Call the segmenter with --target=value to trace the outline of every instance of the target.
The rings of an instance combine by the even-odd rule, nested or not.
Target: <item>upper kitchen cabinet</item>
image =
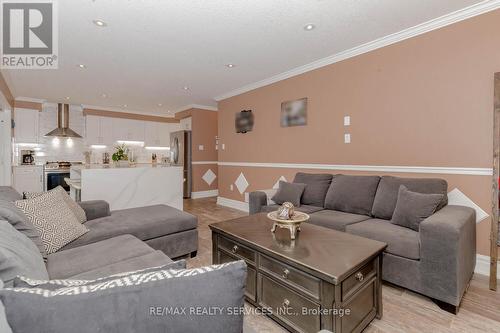
[[[15,125],[14,132],[14,136],[17,143],[38,143],[39,129],[39,111],[31,109],[15,108],[14,111],[14,121]]]
[[[175,123],[169,123],[157,122],[145,121],[145,142],[146,146],[155,147],[170,147],[170,133],[176,131],[180,129],[180,125]]]
[[[113,138],[115,142],[120,140],[125,141],[145,141],[145,122],[143,121],[129,119],[115,118],[113,121]]]
[[[85,139],[87,144],[99,144],[106,145],[114,143],[113,136],[113,118],[97,116],[88,115],[86,118],[86,135]]]

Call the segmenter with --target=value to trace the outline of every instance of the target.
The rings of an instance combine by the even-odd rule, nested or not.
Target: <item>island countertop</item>
[[[115,210],[162,204],[168,205],[183,210],[183,167],[163,164],[149,164],[145,163],[122,167],[111,164],[107,165],[100,164],[82,165],[73,165],[70,170],[70,180],[80,182],[80,196],[82,201],[95,200],[104,200],[108,202],[111,210]]]

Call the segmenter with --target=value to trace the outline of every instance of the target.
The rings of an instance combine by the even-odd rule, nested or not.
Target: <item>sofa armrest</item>
[[[249,215],[253,214],[260,213],[262,207],[267,205],[267,195],[265,192],[261,191],[256,191],[249,193]]]
[[[85,212],[88,221],[89,220],[93,220],[98,218],[105,217],[110,215],[110,208],[108,202],[107,202],[103,200],[92,200],[90,201],[77,202],[80,206]]]
[[[443,208],[422,222],[420,226],[421,261],[422,273],[421,277],[424,288],[432,290],[441,300],[458,306],[461,298],[473,274],[476,262],[476,225],[475,210],[469,207],[448,205]]]

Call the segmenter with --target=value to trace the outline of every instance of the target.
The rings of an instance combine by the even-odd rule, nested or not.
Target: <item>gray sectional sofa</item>
[[[306,187],[301,198],[301,205],[295,209],[311,214],[309,223],[385,242],[388,246],[383,256],[383,279],[392,283],[431,297],[440,307],[450,312],[456,313],[463,295],[473,274],[476,261],[476,234],[475,211],[469,207],[447,205],[447,181],[440,179],[420,179],[385,176],[355,176],[297,173],[294,183],[305,183]],[[409,191],[430,194],[443,194],[443,199],[434,213],[420,224],[418,231],[391,223],[390,221],[396,206],[400,185],[405,185]],[[266,192],[256,191],[249,194],[250,213],[275,211],[280,206],[269,202]]]
[[[58,252],[48,255],[46,264],[50,279],[64,279],[68,278],[89,279],[97,278],[111,274],[163,265],[172,262],[171,258],[176,258],[188,255],[195,256],[198,248],[197,218],[190,214],[165,205],[159,205],[114,211],[110,211],[109,206],[105,201],[98,200],[79,203],[86,213],[87,219],[85,225],[90,231],[65,246]],[[0,201],[12,202],[23,198],[21,195],[11,187],[0,187]],[[14,205],[2,205],[2,210],[7,210]],[[12,214],[20,214],[18,210]]]

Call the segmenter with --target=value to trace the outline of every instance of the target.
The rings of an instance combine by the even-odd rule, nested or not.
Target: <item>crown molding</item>
[[[383,37],[375,40],[318,60],[257,82],[249,84],[239,88],[214,97],[215,101],[220,101],[265,86],[314,70],[329,65],[378,49],[388,46],[413,37],[421,35],[434,30],[483,14],[500,8],[500,0],[486,0],[479,3],[456,11],[431,20],[423,23]]]
[[[198,104],[191,104],[184,106],[174,111],[174,114],[180,112],[185,111],[191,109],[200,109],[210,111],[218,111],[218,108],[213,106],[202,105]]]

